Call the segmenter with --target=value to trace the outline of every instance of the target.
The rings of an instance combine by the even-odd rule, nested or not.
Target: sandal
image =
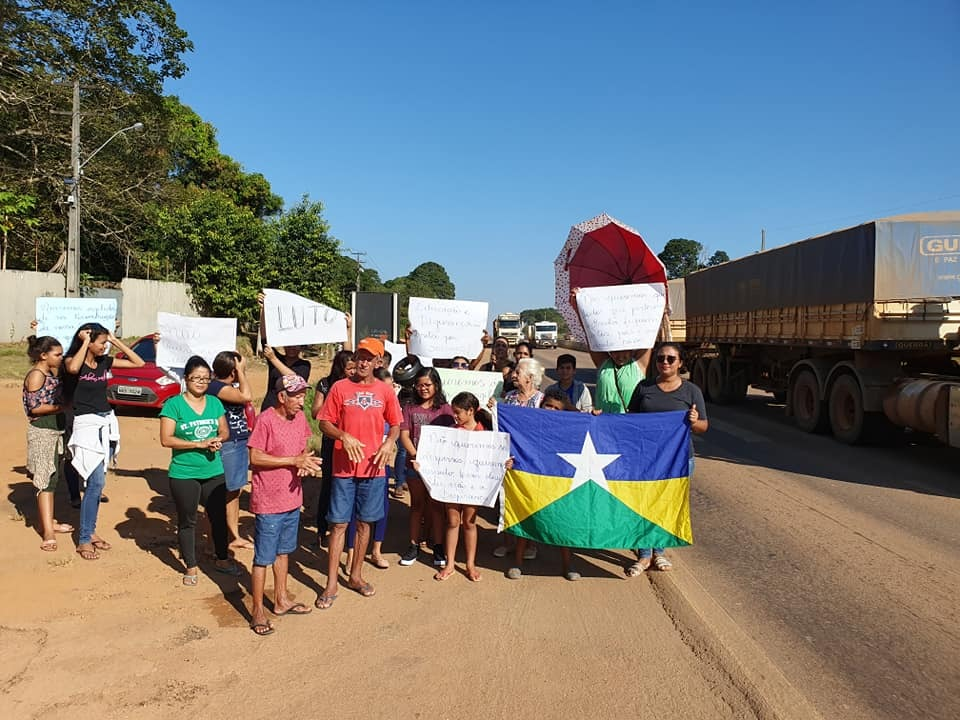
[[[315,602],[315,606],[317,609],[324,610],[331,608],[338,596],[337,593],[333,595],[319,595]]]
[[[375,595],[375,589],[369,582],[365,582],[362,584],[357,586],[351,585],[347,585],[347,588],[359,594],[363,597],[369,598]]]
[[[625,573],[627,577],[638,577],[651,567],[651,558],[642,558],[625,569]]]
[[[383,570],[388,569],[390,565],[389,561],[382,557],[371,557],[371,563],[375,568]]]
[[[268,622],[266,623],[254,623],[250,625],[252,631],[259,636],[266,636],[271,634],[275,631],[271,624]]]
[[[49,540],[44,540],[41,545],[40,549],[47,552],[52,552],[57,551],[58,547],[57,539],[51,539]]]
[[[302,603],[297,602],[286,610],[280,612],[274,611],[274,615],[278,616],[291,615],[306,615],[311,613],[313,610]]]
[[[66,523],[56,523],[53,529],[55,533],[62,534],[68,534],[74,532],[75,528],[71,525]]]
[[[673,564],[663,555],[656,555],[653,560],[654,567],[659,571],[669,571],[673,569]]]
[[[91,541],[91,545],[98,550],[104,551],[108,551],[112,549],[112,545],[108,542],[102,539],[99,539]]]
[[[198,585],[198,575],[194,574],[184,574],[182,577],[182,583],[184,586],[193,587]]]
[[[91,561],[100,559],[100,556],[95,549],[89,549],[77,548],[76,552],[80,555],[82,559]]]

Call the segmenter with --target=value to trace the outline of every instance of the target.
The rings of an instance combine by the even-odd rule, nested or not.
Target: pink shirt
[[[269,408],[259,415],[254,429],[248,440],[248,447],[255,448],[275,457],[299,456],[305,449],[312,432],[302,411],[289,421],[273,408]],[[301,478],[297,476],[296,466],[277,468],[253,468],[250,510],[256,514],[272,514],[288,512],[301,507],[303,502]]]
[[[385,425],[398,426],[401,421],[401,409],[393,388],[382,381],[376,380],[366,385],[347,378],[334,383],[324,402],[318,420],[331,422],[339,429],[358,439],[363,445],[364,458],[358,463],[351,462],[340,441],[336,441],[334,446],[332,475],[336,477],[370,478],[383,476],[385,471],[372,461],[383,441]]]

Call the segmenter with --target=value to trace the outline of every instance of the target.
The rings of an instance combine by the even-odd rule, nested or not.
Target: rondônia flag
[[[683,546],[693,544],[689,503],[689,482],[690,432],[683,411],[645,414],[598,415],[527,408],[501,405],[497,407],[499,430],[510,433],[513,468],[506,473],[501,504],[500,530],[547,544],[583,548],[635,548]]]

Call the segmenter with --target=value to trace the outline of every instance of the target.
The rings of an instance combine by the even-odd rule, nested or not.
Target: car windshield
[[[155,345],[152,338],[146,338],[136,343],[131,349],[146,362],[155,363],[156,358]]]

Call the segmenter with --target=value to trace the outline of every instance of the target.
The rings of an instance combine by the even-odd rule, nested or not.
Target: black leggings
[[[210,521],[216,555],[219,560],[228,560],[227,532],[225,508],[226,504],[226,491],[225,478],[223,474],[207,479],[178,479],[170,478],[170,489],[177,509],[178,521],[178,539],[182,559],[187,568],[197,567],[195,532],[197,521],[198,507],[202,503]]]

